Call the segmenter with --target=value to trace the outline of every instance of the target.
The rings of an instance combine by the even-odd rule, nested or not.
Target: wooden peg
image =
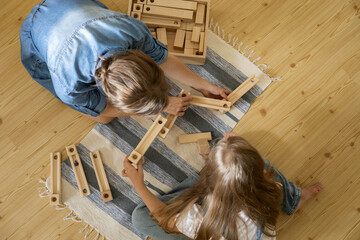
[[[200,38],[201,27],[199,26],[194,26],[192,30],[192,34],[191,39],[192,42],[199,42]]]
[[[50,198],[50,205],[59,205],[61,202],[61,156],[60,152],[55,152],[57,153],[50,153],[50,177],[51,181]]]
[[[160,137],[165,138],[170,130],[174,124],[177,118],[177,116],[170,114],[168,114],[166,118],[167,120],[167,121],[164,126],[162,130],[160,131],[159,136],[162,136]],[[185,97],[189,94],[185,92],[186,91],[182,89],[180,93],[176,96],[181,97]]]
[[[252,75],[246,80],[238,87],[231,93],[228,96],[228,98],[232,105],[239,99],[255,85],[258,83],[259,79],[254,76],[256,75]]]
[[[180,29],[177,29],[174,42],[174,47],[184,48],[182,47],[184,47],[185,35],[185,31]]]
[[[104,203],[108,201],[113,200],[113,198],[108,181],[106,175],[101,157],[99,151],[94,151],[96,152],[90,152],[90,157],[92,161],[98,183],[102,197]]]
[[[198,24],[204,24],[205,10],[205,4],[198,4],[197,11],[196,9],[196,14],[195,23]]]
[[[128,159],[135,164],[137,164],[141,158],[145,153],[155,139],[156,137],[163,128],[164,126],[167,121],[168,120],[160,115],[158,115],[156,119],[147,132],[140,142],[134,150],[130,155]]]
[[[207,139],[198,139],[198,143],[199,153],[202,155],[206,155],[210,153],[210,147],[209,143]]]
[[[143,15],[139,12],[133,12],[132,11],[131,16],[136,19],[141,20],[141,15]]]
[[[156,6],[152,5],[144,5],[144,8],[143,13],[145,14],[160,16],[176,18],[192,20],[193,18],[193,12],[189,10],[184,10],[172,8]]]
[[[188,1],[176,0],[170,0],[172,1],[166,0],[148,0],[147,3],[149,5],[154,5],[173,8],[185,9],[195,11],[197,8],[197,2]]]
[[[166,28],[156,28],[156,31],[157,39],[165,45],[167,46],[167,37]]]
[[[86,196],[90,194],[90,190],[83,168],[82,163],[81,161],[75,145],[71,145],[66,147],[66,150],[74,172],[79,190],[81,196]]]
[[[192,96],[192,100],[190,102],[191,105],[194,105],[209,108],[221,110],[229,111],[231,106],[231,102],[229,101],[216,99],[203,97],[197,96]]]
[[[212,140],[211,133],[212,132],[203,132],[205,133],[188,134],[180,135],[178,138],[178,142],[182,144],[185,143],[189,143],[196,142],[200,139]]]
[[[133,12],[137,12],[142,13],[143,9],[143,6],[145,5],[141,4],[133,4]]]

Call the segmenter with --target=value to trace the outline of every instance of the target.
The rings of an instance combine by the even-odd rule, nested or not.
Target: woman
[[[165,79],[164,74],[199,91],[205,96],[226,99],[230,91],[214,86],[194,73],[175,57],[171,55],[163,44],[152,37],[151,33],[145,24],[131,17],[121,13],[108,10],[104,4],[94,0],[43,0],[40,4],[34,7],[23,23],[20,34],[22,63],[33,79],[39,83],[65,104],[99,122],[107,123],[115,117],[137,114],[147,116],[157,114],[161,111],[181,116],[188,107],[191,97],[168,97],[169,87]]]

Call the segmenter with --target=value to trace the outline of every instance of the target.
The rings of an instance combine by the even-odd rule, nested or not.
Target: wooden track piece
[[[90,156],[95,172],[98,183],[102,197],[104,203],[108,201],[113,200],[113,198],[108,181],[106,175],[101,157],[99,151],[94,151],[96,152],[90,152]]]
[[[200,37],[201,27],[199,26],[194,26],[192,30],[192,35],[191,40],[192,42],[196,42],[198,43],[200,39]]]
[[[198,4],[198,9],[197,7],[196,14],[195,23],[198,24],[204,24],[205,10],[205,4]]]
[[[197,2],[188,1],[176,0],[148,0],[147,3],[149,5],[153,5],[167,7],[174,8],[185,9],[195,11],[197,8]]]
[[[143,15],[139,12],[132,12],[131,14],[131,18],[132,17],[136,19],[141,20],[142,17],[140,16]]]
[[[83,168],[82,163],[81,161],[75,145],[71,145],[66,147],[66,150],[74,172],[79,190],[81,196],[86,196],[90,194],[90,190],[89,187]]]
[[[233,104],[239,99],[255,85],[256,85],[259,80],[259,79],[254,76],[256,75],[252,75],[246,80],[238,87],[231,93],[228,96],[228,98],[231,103],[231,105]]]
[[[142,13],[143,9],[143,6],[145,5],[141,4],[133,4],[133,12],[138,12]]]
[[[204,51],[204,48],[205,34],[204,32],[201,32],[200,35],[199,49],[198,51],[201,55]]]
[[[168,120],[160,115],[159,114],[145,135],[137,146],[134,150],[130,155],[128,159],[135,164],[137,164],[141,158],[145,153],[155,139],[156,137],[163,128],[165,124]]]
[[[210,153],[210,147],[209,143],[207,139],[198,139],[198,143],[199,153],[202,155],[206,155]]]
[[[189,143],[196,142],[200,139],[212,140],[211,133],[212,132],[203,132],[205,133],[188,134],[180,135],[178,138],[179,143]]]
[[[185,19],[192,20],[193,18],[193,12],[189,10],[184,10],[172,8],[162,7],[150,5],[144,5],[144,8],[143,13],[160,16],[168,17]]]
[[[178,28],[179,28],[181,23],[181,19],[175,19],[160,17],[143,14],[141,16],[141,21],[145,23],[147,25],[159,27]]]
[[[61,202],[61,156],[60,152],[55,152],[57,153],[50,153],[50,177],[51,181],[50,194],[50,205],[59,205]]]
[[[220,110],[222,110],[229,111],[231,106],[231,102],[229,101],[216,99],[203,97],[197,96],[192,96],[192,100],[190,102],[191,105],[194,105],[209,108]]]
[[[174,48],[175,47],[183,48],[184,47],[185,35],[185,31],[180,29],[177,29],[176,32],[174,44]]]
[[[166,117],[167,121],[164,126],[162,130],[160,131],[159,136],[163,138],[165,138],[174,124],[177,118],[177,116],[170,114],[169,113]],[[178,94],[178,97],[186,97],[188,95],[184,90],[180,90],[182,91]]]
[[[166,28],[156,28],[156,31],[157,39],[165,45],[167,46],[167,37]]]

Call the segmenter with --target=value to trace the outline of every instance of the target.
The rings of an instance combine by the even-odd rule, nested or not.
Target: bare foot
[[[310,199],[315,197],[324,187],[322,183],[318,183],[310,187],[301,189],[302,192],[300,201],[295,211],[297,211],[303,204],[305,202]]]

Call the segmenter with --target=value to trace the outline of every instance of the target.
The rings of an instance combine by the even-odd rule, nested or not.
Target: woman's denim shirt
[[[47,0],[40,7],[36,6],[23,23],[20,35],[22,48],[22,62],[34,79],[38,81],[33,75],[38,71],[44,71],[44,67],[35,67],[45,63],[53,86],[53,94],[66,104],[83,113],[97,117],[106,107],[107,102],[106,97],[101,88],[96,86],[97,82],[94,74],[100,56],[108,57],[115,54],[124,53],[129,49],[138,49],[154,59],[157,64],[163,63],[169,54],[165,46],[154,38],[145,24],[127,15],[117,12],[108,10],[102,3],[90,0]],[[50,90],[45,84],[41,84]]]

